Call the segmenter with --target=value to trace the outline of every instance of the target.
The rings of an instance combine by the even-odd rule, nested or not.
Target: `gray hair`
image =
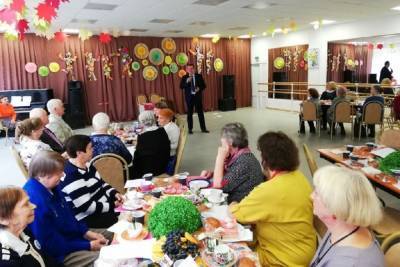
[[[140,123],[144,125],[145,127],[149,127],[154,126],[156,122],[155,120],[155,116],[153,111],[152,111],[144,110],[146,111],[142,111],[139,115],[139,119]]]
[[[221,131],[221,136],[231,142],[233,147],[242,148],[247,147],[248,145],[248,136],[247,132],[242,123],[237,122],[235,123],[229,123],[224,126]]]
[[[338,86],[336,90],[337,90],[337,96],[346,96],[347,90],[347,88],[342,86]]]
[[[55,109],[58,107],[62,106],[63,104],[63,102],[59,99],[52,99],[47,102],[47,108],[50,114],[53,114]]]
[[[110,120],[109,116],[106,113],[100,112],[96,114],[95,114],[92,119],[92,125],[95,131],[108,129],[110,124]]]
[[[47,115],[47,112],[42,108],[36,108],[32,109],[29,113],[29,118],[42,118],[42,115]]]

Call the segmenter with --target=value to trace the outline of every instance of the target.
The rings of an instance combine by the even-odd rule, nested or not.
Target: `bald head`
[[[29,118],[40,118],[43,124],[43,125],[47,125],[49,121],[48,120],[48,115],[46,111],[44,109],[40,108],[35,108],[31,110],[29,114]]]

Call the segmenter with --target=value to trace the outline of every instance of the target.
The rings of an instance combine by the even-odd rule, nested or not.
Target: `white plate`
[[[190,187],[200,188],[200,189],[209,187],[210,183],[208,181],[202,180],[194,180],[189,182],[189,187],[192,188]]]

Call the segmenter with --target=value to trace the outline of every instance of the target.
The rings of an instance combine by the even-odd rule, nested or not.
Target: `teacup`
[[[144,174],[142,178],[146,180],[147,181],[152,181],[153,177],[153,174],[151,173],[147,173],[145,174]]]
[[[222,245],[218,245],[214,250],[213,256],[215,261],[219,264],[224,265],[233,261],[234,259],[234,254],[231,248],[228,246],[224,244],[220,244]]]
[[[215,203],[219,203],[223,201],[223,191],[219,189],[210,189],[207,196],[207,199],[211,202]]]
[[[150,191],[152,188],[153,183],[150,181],[143,181],[141,184],[140,189],[144,192]]]
[[[142,199],[144,197],[143,193],[135,191],[136,190],[131,190],[127,192],[126,195],[126,196],[128,200],[137,199]]]
[[[346,147],[347,151],[352,152],[354,148],[354,146],[352,145],[347,145]]]
[[[145,214],[145,212],[141,211],[134,211],[130,214],[132,214],[132,221],[136,223],[139,223],[144,224]]]
[[[131,224],[127,230],[127,231],[129,238],[134,238],[138,237],[141,232],[142,232],[143,226],[142,224],[138,222],[133,222],[135,223]]]
[[[349,151],[345,151],[344,153],[343,151],[343,159],[349,159],[350,155],[350,152]]]
[[[371,142],[367,142],[369,143],[366,143],[366,145],[370,151],[374,149],[375,147],[375,143]]]
[[[187,176],[185,175],[179,175],[178,178],[178,182],[183,185],[186,185],[187,183]]]
[[[206,248],[206,252],[209,253],[213,253],[215,249],[218,245],[219,242],[218,239],[209,237],[208,236],[205,240],[204,238],[204,243]]]

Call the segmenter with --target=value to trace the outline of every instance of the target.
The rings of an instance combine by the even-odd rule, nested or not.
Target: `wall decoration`
[[[177,64],[174,62],[173,61],[170,65],[170,69],[171,73],[175,74],[176,73],[177,73],[179,69]]]
[[[51,62],[49,65],[49,70],[54,73],[56,73],[60,71],[60,65],[56,62]]]
[[[302,59],[299,63],[299,67],[302,69],[304,69],[306,65],[306,63],[304,59]]]
[[[312,48],[308,50],[308,68],[311,69],[318,69],[319,67],[319,48]]]
[[[99,35],[99,39],[102,44],[109,44],[107,43],[111,42],[111,35],[107,33],[103,32]]]
[[[95,58],[91,52],[87,52],[83,55],[85,55],[86,61],[85,67],[88,72],[88,77],[89,81],[96,81],[97,79],[97,78],[94,72],[95,70],[95,62],[99,60]]]
[[[383,49],[383,45],[384,44],[381,43],[377,44],[376,48],[377,46],[377,50],[378,48],[379,50]]]
[[[347,70],[346,69],[348,57],[347,58],[347,54],[346,51],[343,55],[343,63],[344,61],[343,67],[343,71]]]
[[[207,52],[206,57],[206,72],[208,75],[211,71],[212,69],[212,60],[214,57],[214,55],[212,49],[211,49]]]
[[[68,51],[63,57],[60,53],[59,56],[59,58],[66,64],[65,69],[63,69],[61,70],[67,74],[67,79],[75,80],[73,69],[73,65],[77,58],[77,57],[72,55],[72,53]]]
[[[79,30],[78,38],[79,37],[81,41],[84,41],[90,39],[91,36],[92,38],[93,33],[91,31],[84,29],[83,29]]]
[[[178,76],[181,78],[186,75],[186,71],[182,69],[180,71],[179,69]]]
[[[278,57],[274,59],[273,64],[275,68],[279,70],[283,69],[285,65],[285,61],[283,57]]]
[[[158,75],[158,73],[157,69],[153,66],[148,66],[143,69],[143,75],[144,79],[148,81],[152,81],[156,79]]]
[[[149,50],[146,44],[142,43],[137,43],[134,48],[134,52],[135,56],[139,59],[143,59],[147,58],[148,54],[149,54]]]
[[[127,77],[132,78],[132,74],[133,74],[130,69],[131,65],[131,64],[133,60],[129,54],[128,48],[124,47],[120,47],[118,50],[118,55],[121,56],[122,72],[122,76],[123,78],[129,76]]]
[[[17,22],[16,27],[16,28],[18,32],[19,39],[22,40],[24,39],[25,32],[29,30],[29,28],[28,21],[25,19],[21,19]]]
[[[140,63],[138,61],[134,61],[132,64],[132,68],[135,72],[136,71],[140,70]]]
[[[299,57],[303,50],[300,48],[299,48],[296,46],[295,50],[293,52],[293,71],[295,71],[296,73],[298,64]]]
[[[197,71],[200,75],[202,72],[202,65],[204,58],[204,54],[202,54],[201,48],[198,44],[195,49],[196,50],[189,49],[190,53],[196,58]]]
[[[180,53],[178,53],[176,57],[176,61],[179,66],[183,66],[187,64],[188,60],[188,58],[186,54],[182,52]]]
[[[67,34],[66,34],[60,30],[60,31],[54,33],[54,39],[59,42],[64,42],[66,40],[67,36]]]
[[[25,69],[28,73],[35,73],[37,70],[37,66],[36,64],[32,62],[28,62],[27,64],[26,62]]]
[[[222,59],[218,58],[216,58],[214,62],[214,67],[215,71],[220,72],[222,71],[224,67],[224,63],[223,63]]]
[[[41,77],[47,77],[49,74],[49,68],[46,66],[41,66],[40,68],[39,66],[38,73]]]
[[[102,55],[101,57],[101,61],[103,66],[103,73],[106,79],[111,80],[113,80],[112,73],[112,68],[113,64],[110,61],[110,57],[106,55]]]
[[[148,61],[149,60],[144,59],[143,61],[142,59],[142,64],[143,66],[147,66],[149,64]]]
[[[163,74],[166,75],[170,74],[170,70],[169,66],[164,66],[162,69]]]
[[[175,53],[176,49],[176,45],[174,40],[171,38],[163,38],[161,44],[162,50],[167,54],[171,54]]]
[[[157,48],[154,48],[150,50],[149,55],[149,59],[151,63],[155,65],[159,65],[163,63],[164,61],[164,54],[161,49]]]
[[[165,64],[170,65],[172,62],[172,57],[168,55],[164,57],[166,58],[164,60]]]
[[[4,38],[9,41],[14,41],[18,40],[18,34],[11,32],[5,32],[4,34]]]
[[[288,71],[292,70],[291,69],[291,60],[292,62],[291,50],[287,48],[282,50],[285,63],[285,66]]]

